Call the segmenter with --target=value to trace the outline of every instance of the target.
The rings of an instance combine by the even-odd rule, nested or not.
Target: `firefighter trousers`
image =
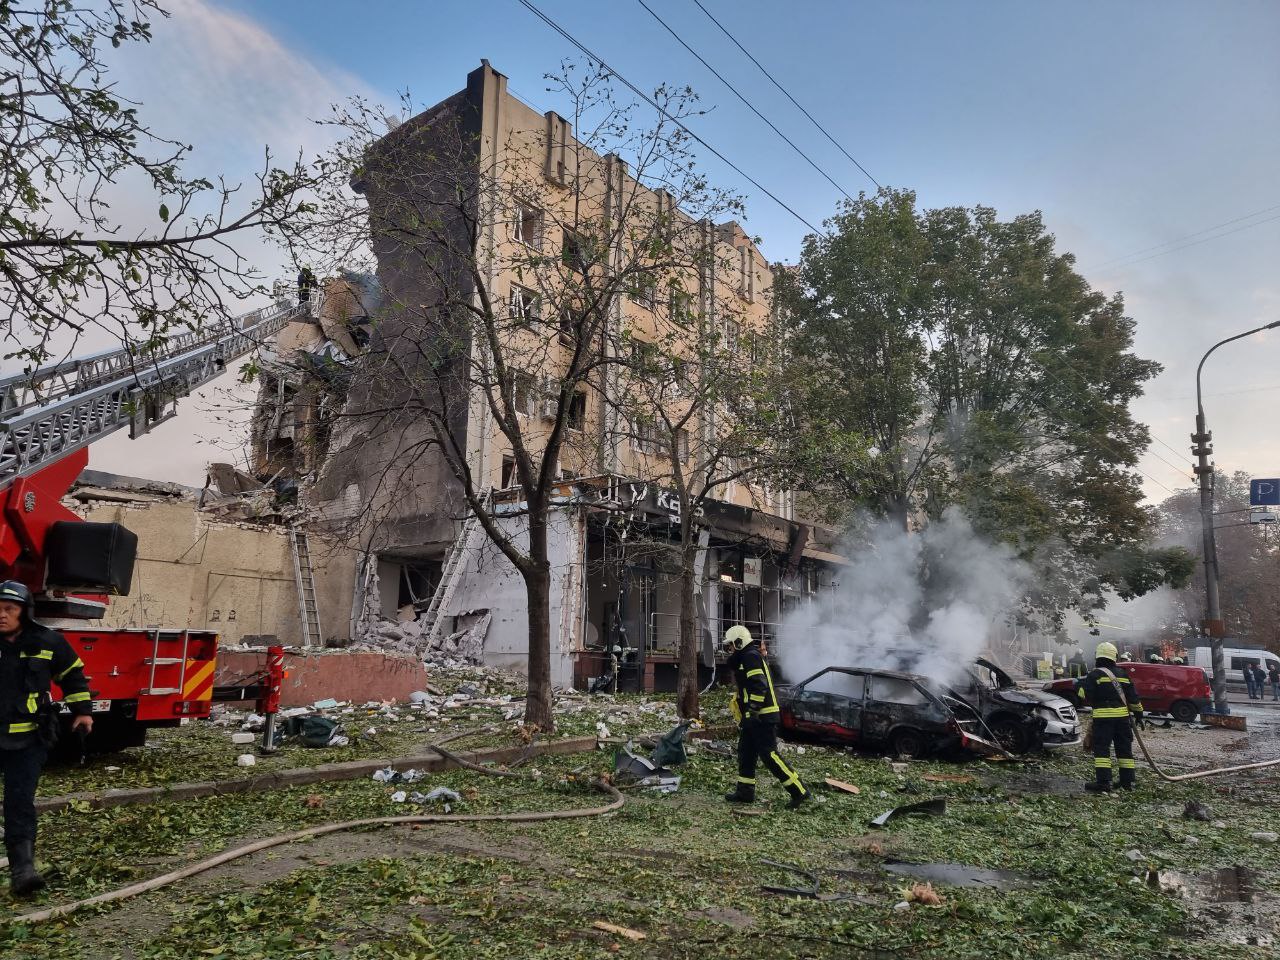
[[[35,843],[37,829],[37,815],[35,807],[35,798],[38,782],[47,754],[46,748],[33,737],[31,744],[15,749],[0,749],[0,774],[3,778],[3,792],[5,843],[7,847],[27,842]]]
[[[1096,779],[1098,783],[1110,785],[1112,781],[1112,764],[1111,751],[1114,744],[1116,760],[1115,764],[1119,769],[1119,781],[1121,785],[1135,783],[1135,762],[1133,754],[1133,733],[1129,717],[1094,718],[1092,722],[1093,749]]]
[[[777,723],[768,719],[756,717],[746,719],[742,722],[738,744],[738,784],[755,788],[757,762],[762,763],[791,794],[803,796],[807,792],[798,774],[783,761],[778,750]]]

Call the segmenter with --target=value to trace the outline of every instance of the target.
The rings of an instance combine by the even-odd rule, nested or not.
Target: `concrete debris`
[[[317,710],[333,709],[339,707],[340,703],[336,699],[330,698],[319,700],[313,703],[313,708]]]
[[[252,754],[243,754],[238,756],[236,762],[239,767],[251,767],[256,765],[256,757]]]
[[[1205,822],[1209,822],[1212,818],[1211,812],[1203,804],[1196,801],[1188,801],[1185,806],[1182,815],[1183,818]]]
[[[895,904],[893,908],[894,912],[905,912],[910,910],[911,904],[907,901],[903,900]]]
[[[1273,831],[1259,831],[1250,833],[1250,838],[1257,841],[1267,843],[1275,843],[1280,839],[1280,835]]]
[[[404,791],[397,791],[392,794],[390,799],[395,803],[403,803],[408,799],[408,794]]]
[[[413,691],[410,695],[410,703],[421,705],[430,702],[430,695],[423,691]]]
[[[1144,861],[1145,857],[1141,850],[1134,848],[1125,852],[1124,856],[1132,862]]]
[[[239,732],[231,734],[231,743],[239,745],[247,745],[253,743],[256,738],[254,734],[250,732]]]

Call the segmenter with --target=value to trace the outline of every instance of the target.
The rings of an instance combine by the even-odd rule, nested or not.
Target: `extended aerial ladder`
[[[36,595],[38,615],[80,620],[102,618],[109,596],[129,593],[137,538],[121,525],[86,522],[60,502],[88,462],[89,445],[126,427],[135,438],[175,415],[177,400],[224,373],[232,362],[250,353],[293,320],[318,311],[318,290],[309,302],[299,303],[294,290],[283,288],[272,305],[237,318],[220,328],[184,333],[151,347],[124,346],[0,379],[0,579],[21,579]],[[140,744],[147,725],[171,725],[186,717],[207,716],[212,700],[218,634],[199,630],[62,629],[85,663],[94,690],[95,711],[105,714],[94,727],[100,747]]]

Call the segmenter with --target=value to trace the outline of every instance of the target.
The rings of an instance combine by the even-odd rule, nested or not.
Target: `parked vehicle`
[[[1076,709],[1069,700],[1046,690],[1024,690],[1001,668],[991,661],[979,657],[966,672],[966,679],[954,685],[953,690],[982,716],[988,732],[1010,753],[1023,753],[1033,749],[1058,749],[1081,743],[1081,729]]]
[[[1212,701],[1208,672],[1197,666],[1131,662],[1123,664],[1140,696],[1144,711],[1149,714],[1168,715],[1180,722],[1188,723],[1193,721],[1199,713],[1208,708]],[[1073,682],[1069,679],[1060,679],[1046,684],[1043,690],[1071,697]]]
[[[1265,672],[1273,663],[1280,667],[1280,655],[1262,648],[1233,647],[1223,647],[1224,664],[1227,670],[1227,680],[1243,683],[1243,667],[1249,663],[1257,663]],[[1212,658],[1212,648],[1208,646],[1199,646],[1189,650],[1188,664],[1201,668],[1211,677],[1213,669]]]
[[[799,683],[778,687],[782,735],[789,739],[886,749],[903,756],[921,757],[954,749],[985,755],[1000,753],[1000,747],[982,735],[980,719],[971,708],[923,676],[900,672],[829,667]]]

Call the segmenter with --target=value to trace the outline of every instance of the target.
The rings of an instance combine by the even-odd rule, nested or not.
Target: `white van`
[[[1260,648],[1223,647],[1223,655],[1229,681],[1244,682],[1242,670],[1245,664],[1256,661],[1265,672],[1273,664],[1280,668],[1280,654]],[[1211,678],[1212,674],[1212,648],[1207,646],[1200,646],[1192,649],[1189,665],[1200,666]]]

